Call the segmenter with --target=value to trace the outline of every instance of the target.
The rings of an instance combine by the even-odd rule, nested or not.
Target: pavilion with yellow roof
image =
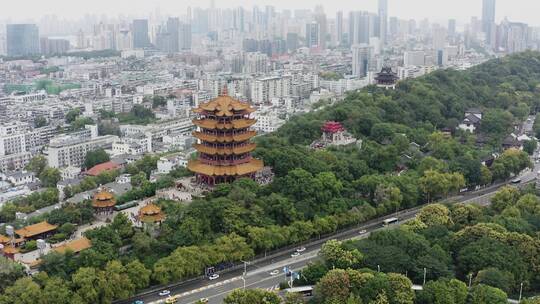
[[[165,218],[165,216],[161,210],[161,208],[156,205],[152,203],[150,203],[145,206],[139,209],[138,216],[139,221],[146,224],[152,224],[161,223]]]
[[[111,213],[114,209],[115,204],[116,206],[116,200],[113,194],[108,189],[104,188],[100,188],[93,196],[92,205],[96,213],[100,214],[104,214]]]
[[[187,168],[195,173],[198,181],[211,186],[220,183],[228,183],[242,177],[254,178],[257,171],[263,169],[263,161],[251,157],[251,152],[255,150],[256,145],[250,141],[257,133],[249,128],[254,125],[256,120],[249,117],[255,110],[250,104],[237,100],[225,94],[201,105],[193,110],[197,115],[193,122],[199,129],[192,134],[199,140],[193,147],[198,151],[198,159],[188,162]]]

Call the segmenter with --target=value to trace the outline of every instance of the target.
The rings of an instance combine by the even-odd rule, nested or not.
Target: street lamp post
[[[523,282],[522,281],[520,285],[520,289],[518,303],[521,303],[522,295],[523,286]]]
[[[380,272],[380,265],[377,265],[378,272]]]
[[[423,287],[426,283],[426,278],[427,270],[424,266],[423,284],[422,285]]]
[[[469,286],[467,287],[471,288],[472,282],[472,273],[469,273]]]
[[[248,262],[246,261],[242,261],[244,264],[244,270],[242,275],[243,287],[244,291],[246,288],[246,280],[247,268]]]

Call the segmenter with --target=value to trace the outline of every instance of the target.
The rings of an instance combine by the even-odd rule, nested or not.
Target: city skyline
[[[113,1],[97,0],[90,2],[76,3],[72,1],[60,0],[45,3],[34,0],[10,2],[0,14],[0,20],[6,20],[12,22],[26,22],[39,19],[46,15],[55,15],[63,19],[78,19],[87,14],[113,18],[119,16],[133,16],[144,18],[154,15],[158,12],[161,16],[177,16],[185,14],[187,7],[210,7],[210,1],[197,1],[191,0],[179,2],[170,0],[157,0],[149,3],[139,0],[133,1],[123,0]],[[467,21],[473,16],[482,17],[482,0],[471,1],[463,0],[448,1],[444,0],[410,0],[404,1],[388,0],[388,15],[417,20],[427,18],[438,22],[449,19],[455,19],[461,22]],[[322,5],[327,15],[334,15],[336,11],[364,10],[378,12],[377,0],[364,0],[360,1],[344,0],[329,1],[325,0],[314,1],[299,0],[292,3],[282,0],[277,0],[272,2],[259,0],[252,1],[242,0],[233,0],[229,1],[214,1],[216,8],[229,8],[239,6],[249,9],[253,6],[273,5],[277,9],[312,9],[318,4]],[[540,10],[540,2],[532,0],[518,0],[516,6],[516,1],[508,0],[498,0],[495,20],[499,21],[507,17],[511,20],[525,22],[535,26],[540,25],[534,13]]]

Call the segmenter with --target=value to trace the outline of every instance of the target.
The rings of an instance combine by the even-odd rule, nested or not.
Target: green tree
[[[34,304],[39,301],[42,297],[42,293],[39,285],[33,281],[31,277],[26,277],[18,279],[12,286],[5,289],[4,293],[0,295],[0,303],[5,304]]]
[[[471,304],[507,304],[507,296],[505,292],[497,288],[481,284],[480,285],[474,286],[471,290],[468,303]]]
[[[101,289],[102,285],[104,287],[107,285],[103,277],[101,277],[96,269],[89,267],[83,267],[79,268],[72,278],[73,287],[76,289],[75,293],[80,299],[86,303],[101,303],[104,292],[107,292],[103,289]]]
[[[422,291],[419,292],[417,299],[418,304],[465,304],[468,293],[467,286],[461,281],[454,279],[449,280],[447,279],[441,279],[434,281],[430,281],[425,284]]]
[[[110,159],[109,155],[102,149],[96,149],[98,150],[88,151],[85,157],[85,160],[84,165],[87,169],[91,168],[96,165],[99,164],[109,161]]]
[[[167,101],[165,97],[157,95],[154,95],[152,99],[152,108],[156,108],[164,106],[167,104]]]
[[[35,128],[39,128],[47,125],[47,119],[43,116],[39,116],[35,118],[34,123]]]
[[[441,225],[448,226],[452,224],[452,220],[450,216],[450,212],[447,207],[441,204],[432,204],[423,208],[417,216],[417,218],[429,227],[432,226]]]
[[[108,296],[112,299],[125,299],[134,294],[135,288],[135,284],[130,280],[130,276],[126,272],[124,266],[119,262],[114,260],[107,263],[103,274],[107,281],[108,288],[107,291],[111,293]]]
[[[69,286],[65,281],[60,278],[52,277],[47,280],[44,285],[42,292],[42,300],[44,301],[39,303],[50,304],[68,304],[72,303],[71,298],[72,300],[72,292],[69,287]]]
[[[451,192],[455,192],[464,187],[465,185],[465,181],[463,175],[456,173],[440,173],[433,170],[429,170],[424,173],[424,176],[420,178],[420,184],[423,191],[426,195],[428,202],[430,202],[435,198],[439,196],[447,196]]]
[[[505,186],[498,190],[491,200],[491,204],[493,209],[500,212],[506,208],[515,204],[519,198],[520,194],[518,189],[514,187],[509,186]]]
[[[350,294],[350,289],[349,291],[350,282],[348,273],[344,270],[340,269],[335,269],[330,271],[325,275],[324,275],[316,285],[315,290],[317,297],[321,299],[323,303],[334,301],[340,301],[340,303],[345,303]]]
[[[224,298],[223,302],[226,304],[280,304],[282,300],[276,294],[265,290],[259,289],[249,289],[245,290],[237,289],[231,293]]]
[[[415,297],[414,291],[412,289],[412,282],[406,276],[399,274],[391,273],[387,275],[390,286],[389,298],[391,299],[391,303],[396,304],[413,304]]]
[[[523,150],[529,154],[529,155],[533,155],[533,154],[536,149],[538,144],[536,140],[528,140],[523,142]]]
[[[502,271],[493,267],[491,267],[486,269],[479,271],[474,281],[476,285],[477,284],[482,284],[498,288],[508,293],[512,291],[514,286],[515,286],[515,282],[513,274],[507,271]]]
[[[319,254],[320,254],[323,259],[328,267],[334,267],[338,268],[345,269],[353,267],[358,267],[362,259],[362,255],[357,249],[347,250],[343,249],[340,241],[334,240],[330,240],[323,245]]]
[[[389,301],[385,291],[383,290],[382,292],[378,294],[375,300],[370,302],[370,304],[390,304],[391,302]]]
[[[77,117],[81,115],[81,111],[79,108],[76,108],[69,110],[65,117],[66,118],[66,122],[70,123],[74,122],[77,118]]]
[[[135,289],[138,290],[148,287],[150,280],[151,271],[145,268],[143,264],[137,260],[135,260],[125,265],[125,271],[131,282],[135,285]]]
[[[61,174],[59,170],[55,168],[46,167],[40,174],[39,177],[40,180],[45,187],[56,187],[57,183],[61,180]]]
[[[0,255],[0,294],[8,286],[24,275],[24,268],[23,266],[8,259]]]
[[[43,155],[39,155],[33,157],[26,166],[25,169],[33,172],[38,176],[40,175],[42,171],[46,168],[47,164],[47,160]]]

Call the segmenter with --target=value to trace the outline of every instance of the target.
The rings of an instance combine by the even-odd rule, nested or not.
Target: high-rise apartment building
[[[326,14],[325,16],[324,12],[320,11],[320,12],[316,14],[314,18],[316,23],[319,25],[318,32],[319,49],[324,49],[326,48],[327,28],[327,26],[328,28]]]
[[[69,40],[65,39],[58,39],[46,38],[44,37],[40,39],[41,51],[42,54],[50,55],[51,54],[63,54],[67,52],[70,48],[70,45]]]
[[[350,12],[349,17],[349,43],[351,46],[357,44],[368,44],[370,35],[370,17],[369,13],[360,11]]]
[[[6,28],[7,40],[7,56],[22,56],[35,54],[39,54],[40,50],[39,32],[38,27],[34,24],[8,24]]]
[[[371,53],[371,48],[366,44],[356,44],[352,46],[352,72],[353,76],[358,77],[366,77],[368,72]]]
[[[320,36],[320,24],[315,21],[311,22],[306,24],[306,46],[310,48],[317,48],[321,47]]]
[[[378,3],[378,7],[379,29],[379,36],[381,45],[385,45],[387,41],[388,28],[388,0],[379,0]]]
[[[450,37],[454,37],[456,34],[456,20],[454,19],[449,19],[448,22],[448,36]]]
[[[338,45],[342,44],[343,38],[343,13],[342,11],[338,11],[336,14],[336,22],[335,20],[336,33],[337,41]]]
[[[482,13],[482,29],[486,36],[486,41],[489,45],[493,46],[495,38],[496,31],[495,18],[496,4],[496,0],[483,0]]]
[[[175,18],[169,17],[167,21],[167,26],[166,24],[167,32],[167,36],[169,40],[168,43],[169,48],[167,51],[171,53],[180,51],[179,50],[179,34],[180,22],[178,17]]]
[[[148,20],[144,19],[136,19],[134,20],[133,21],[133,47],[136,48],[144,48],[149,46],[150,45],[149,36],[148,24]]]
[[[184,23],[180,23],[179,28],[179,49],[182,50],[191,50],[192,44],[192,31],[191,24]]]

